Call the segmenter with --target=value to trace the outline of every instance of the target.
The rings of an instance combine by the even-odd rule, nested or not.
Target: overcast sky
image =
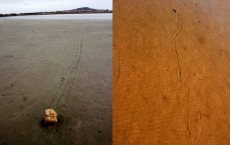
[[[50,11],[62,10],[66,10],[73,9],[81,7],[88,7],[100,9],[112,9],[112,0],[0,0],[0,13],[14,13],[31,12]]]

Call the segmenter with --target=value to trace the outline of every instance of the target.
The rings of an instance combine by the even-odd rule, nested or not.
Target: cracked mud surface
[[[230,104],[230,81],[229,77],[230,71],[230,40],[230,20],[230,2],[226,0],[221,2],[217,0],[199,1],[200,0],[190,1],[168,0],[164,1],[152,0],[141,1],[137,0],[116,0],[114,3],[114,29],[113,42],[114,46],[113,51],[113,74],[117,79],[112,80],[115,87],[113,89],[113,127],[114,145],[118,145],[122,144],[129,145],[215,145],[229,144]]]
[[[14,20],[0,20],[0,113],[2,117],[0,119],[0,145],[30,145],[34,144],[45,145],[68,145],[72,144],[83,145],[110,145],[112,141],[112,126],[111,115],[112,87],[111,83],[112,79],[112,36],[112,24],[111,20]],[[46,108],[52,108],[58,113],[59,124],[48,127],[44,127],[40,124],[43,113]]]

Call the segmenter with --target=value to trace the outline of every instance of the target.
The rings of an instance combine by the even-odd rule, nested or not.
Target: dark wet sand
[[[94,20],[0,20],[0,119],[0,145],[30,145],[34,144],[45,145],[49,144],[66,145],[70,144],[85,145],[110,145],[112,141],[111,132],[111,101],[112,99],[111,94],[112,88],[111,84],[112,76],[111,68],[112,58],[112,28],[110,20],[102,20],[98,21]],[[59,114],[60,123],[51,127],[45,128],[40,125],[40,122],[44,109],[53,107]]]

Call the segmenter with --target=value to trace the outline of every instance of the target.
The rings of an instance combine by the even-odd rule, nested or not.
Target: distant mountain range
[[[100,9],[96,9],[88,7],[83,7],[79,8],[70,10],[66,10],[63,12],[76,12],[74,13],[79,12],[81,13],[82,12],[112,12],[112,11],[107,9],[107,10]]]
[[[15,16],[33,15],[43,15],[58,14],[85,14],[89,13],[87,14],[92,13],[112,13],[112,10],[107,10],[109,9],[104,10],[102,9],[97,9],[86,7],[82,7],[80,8],[69,10],[60,11],[48,12],[41,12],[25,13],[20,13],[4,14],[0,14],[0,17]]]
[[[92,8],[86,7],[80,7],[82,8],[72,9],[75,10],[97,10]]]

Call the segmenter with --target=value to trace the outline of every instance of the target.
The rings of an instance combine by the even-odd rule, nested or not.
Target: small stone
[[[46,109],[44,113],[43,120],[44,120],[44,124],[47,125],[52,124],[56,124],[58,122],[57,117],[57,113],[52,109]]]

